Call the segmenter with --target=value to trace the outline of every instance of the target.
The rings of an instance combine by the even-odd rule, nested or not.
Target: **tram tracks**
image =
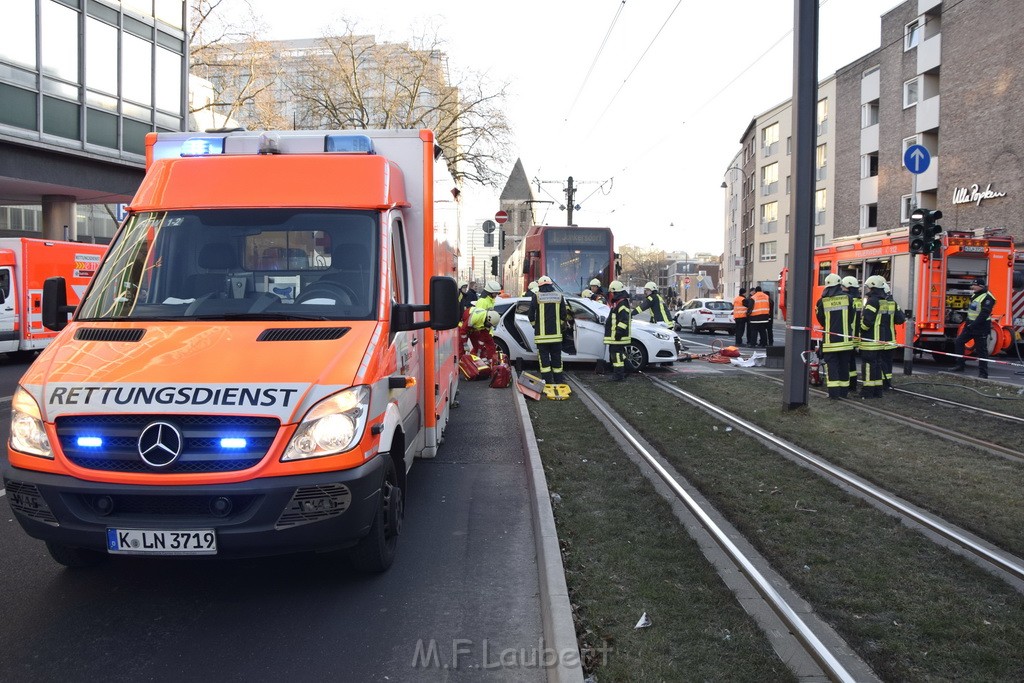
[[[1001,551],[986,542],[931,514],[907,504],[881,487],[872,484],[846,472],[819,457],[816,462],[805,462],[805,469],[818,471],[829,484],[822,482],[819,486],[827,488],[832,484],[838,483],[842,489],[853,493],[862,500],[874,498],[873,506],[877,508],[885,506],[888,515],[897,516],[909,527],[925,531],[925,536],[932,540],[941,539],[941,544],[950,547],[958,547],[958,554],[962,557],[969,555],[978,563],[986,564],[986,571],[1000,576],[1018,592],[1024,580],[1024,566],[1019,559]],[[643,437],[635,436],[642,433],[646,438],[651,439],[650,429],[660,434],[651,443],[658,449],[664,448],[665,438],[678,447],[674,449],[670,447],[668,456],[659,456],[656,452],[643,458],[651,463],[650,467],[669,488],[675,490],[678,484],[672,484],[673,475],[668,475],[653,464],[660,458],[667,458],[669,462],[677,467],[678,458],[688,459],[686,447],[680,441],[680,433],[676,431],[670,435],[665,432],[669,423],[666,417],[673,410],[665,404],[677,403],[672,401],[663,401],[643,395],[638,391],[644,383],[636,381],[614,387],[603,387],[600,382],[581,383],[574,378],[577,394],[586,399],[587,404],[594,403],[593,394],[599,392],[619,410],[625,410],[623,419],[609,417],[607,413],[600,413],[600,419],[610,430],[614,429],[635,451],[648,450]],[[739,416],[732,415],[718,407],[716,411],[708,410],[707,403],[696,397],[696,404],[680,394],[686,393],[668,383],[655,379],[651,385],[673,394],[679,399],[678,403],[686,402],[693,406],[703,403],[699,410],[704,411],[711,417],[706,422],[718,425],[715,429],[717,435],[723,434],[720,425],[726,424],[733,428],[733,434],[748,434],[754,439],[764,444],[771,444],[770,451],[783,452],[786,445],[783,440]],[[716,479],[706,477],[708,463],[718,460],[715,455],[711,455],[711,460],[698,458],[692,466],[697,468],[698,477],[696,485],[701,492],[718,494],[725,491],[727,499],[733,487],[739,486],[740,492],[736,494],[731,502],[740,500],[743,505],[750,500],[750,489],[735,481],[726,473],[724,478]],[[829,510],[829,504],[823,505],[820,497],[801,498],[796,499],[795,511],[790,507],[787,514],[784,507],[780,508],[784,517],[788,519],[813,519],[814,523],[825,520],[818,514],[827,515],[836,514],[835,510]],[[755,513],[739,526],[742,536],[751,540],[756,539],[755,545],[760,549],[764,539],[755,534],[776,533],[779,529],[772,520],[758,521],[761,513]],[[809,564],[813,567],[810,571],[817,572],[819,567],[843,561],[832,557],[833,552],[837,555],[843,555],[846,551],[841,547],[836,548],[835,544],[844,542],[830,537],[830,532],[826,532],[821,540],[824,547],[831,550],[812,551],[811,558],[819,556],[817,560],[810,560]],[[886,559],[870,560],[870,553],[880,551],[880,547],[868,543],[863,552],[868,552],[869,556],[862,556],[857,551],[846,557],[846,561],[851,561],[852,557],[858,557],[857,564],[864,562],[864,571],[871,575],[877,573],[886,573],[873,565],[900,562],[897,558],[882,556]],[[766,483],[764,488],[769,490],[756,492],[769,496],[775,494],[780,486],[789,487],[794,480],[792,474],[785,474],[779,477],[777,472],[764,474]],[[894,548],[904,549],[917,561],[923,556],[934,557],[934,553],[919,549],[921,545],[927,546],[928,542],[921,536],[919,542],[898,541]],[[770,562],[783,562],[779,567],[786,566],[791,568],[783,573],[788,581],[795,580],[799,591],[804,578],[798,570],[795,576],[791,573],[794,558],[780,559],[776,557]],[[937,582],[973,581],[974,584],[985,583],[963,577],[971,573],[958,570],[948,573]],[[867,620],[874,619],[869,610],[869,614],[840,617],[838,621],[854,625],[854,630],[864,625],[859,620]],[[778,467],[771,464],[772,459],[754,455],[747,459],[748,464],[756,468],[766,467],[770,469]],[[885,665],[881,665],[878,673],[884,677],[904,677],[907,672],[897,674],[893,671],[886,672]],[[885,538],[887,543],[893,543],[890,534],[882,525],[875,534]],[[642,431],[636,432],[639,428],[630,424],[638,419],[634,416],[640,416],[640,423],[647,419],[646,426]],[[918,589],[928,594],[932,589],[922,588],[921,579],[915,579],[909,583],[917,583]],[[840,505],[838,509],[847,511],[838,514],[856,516],[848,506]],[[891,621],[892,625],[902,628],[905,624],[903,617]],[[841,680],[843,674],[832,670],[828,674],[832,679]],[[828,660],[823,654],[811,655],[820,663]],[[793,461],[797,456],[790,452],[787,458],[778,458],[779,462],[787,460]],[[734,441],[736,447],[748,452],[751,448]],[[750,571],[745,568],[741,561],[737,566],[746,576]],[[696,417],[692,415],[684,419],[693,427]],[[808,549],[797,550],[797,557],[805,557]],[[731,501],[727,501],[725,515],[731,519],[732,514],[728,510]],[[773,607],[776,614],[786,612],[784,607]],[[834,613],[834,606],[825,606],[825,613]],[[727,548],[729,544],[715,539],[721,548]],[[913,563],[907,563],[907,571],[914,572]],[[858,572],[862,570],[840,570],[840,576],[851,571]],[[797,633],[801,627],[797,626],[786,626]],[[863,523],[854,523],[853,527],[866,528]],[[754,500],[754,508],[765,505]],[[844,494],[837,492],[830,495],[838,498]],[[869,584],[871,580],[862,578],[857,580]],[[948,593],[948,589],[940,588],[939,593]],[[684,467],[682,476],[689,477]],[[999,598],[999,602],[1007,602],[1007,598]],[[880,666],[876,659],[871,666]],[[857,639],[856,634],[851,642],[855,643]],[[755,474],[753,481],[762,474]],[[795,484],[791,490],[799,490]],[[760,498],[761,502],[772,498]],[[778,541],[772,539],[769,546]],[[796,562],[802,564],[803,560],[799,558]],[[983,602],[990,602],[990,598],[985,598]],[[686,502],[688,508],[694,503]],[[825,582],[834,586],[834,581]],[[710,489],[706,491],[704,487],[709,485]],[[798,496],[809,495],[800,492]],[[747,485],[752,480],[748,476]],[[804,571],[808,571],[808,567],[804,565]],[[931,575],[925,572],[922,577]],[[898,552],[886,554],[898,555]],[[692,440],[684,443],[693,444]],[[727,541],[731,534],[726,534]],[[699,518],[701,514],[693,513]],[[753,529],[750,522],[753,518]],[[780,528],[788,532],[784,526]],[[805,647],[813,647],[809,643]],[[652,404],[658,404],[656,409]],[[894,614],[900,614],[899,609]],[[801,455],[808,455],[806,451]],[[794,502],[790,499],[790,506]],[[845,635],[841,628],[840,633]],[[893,601],[899,603],[899,599]]]

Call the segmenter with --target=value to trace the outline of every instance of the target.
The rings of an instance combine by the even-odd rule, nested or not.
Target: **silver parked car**
[[[719,329],[730,334],[734,334],[736,325],[733,316],[733,303],[721,299],[699,298],[687,302],[675,315],[675,329],[680,330],[688,330],[694,333],[706,331],[713,333]]]

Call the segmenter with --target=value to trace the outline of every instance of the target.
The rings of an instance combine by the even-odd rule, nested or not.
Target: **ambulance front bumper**
[[[239,557],[274,555],[308,551],[327,551],[350,546],[368,533],[378,507],[383,474],[382,457],[377,457],[355,469],[290,477],[256,479],[240,483],[209,486],[148,486],[108,484],[15,468],[5,468],[3,480],[9,502],[21,526],[34,538],[67,546],[102,551],[108,548],[108,530],[154,529],[179,531],[212,530],[216,535],[216,556]]]

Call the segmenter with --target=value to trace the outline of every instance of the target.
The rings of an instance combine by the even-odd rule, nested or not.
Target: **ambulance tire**
[[[67,546],[47,541],[46,547],[53,560],[66,567],[73,569],[79,569],[94,566],[106,560],[109,555],[105,553],[93,550]]]
[[[357,570],[367,573],[384,573],[392,564],[396,554],[398,537],[400,533],[404,514],[404,498],[397,469],[390,454],[384,453],[379,456],[384,458],[384,473],[379,500],[379,505],[369,532],[350,552],[350,559]]]

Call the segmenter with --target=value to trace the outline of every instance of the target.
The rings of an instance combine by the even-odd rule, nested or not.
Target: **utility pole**
[[[575,202],[575,193],[576,189],[573,184],[573,177],[569,175],[567,187],[565,190],[567,201],[567,226],[573,226],[573,210]]]

